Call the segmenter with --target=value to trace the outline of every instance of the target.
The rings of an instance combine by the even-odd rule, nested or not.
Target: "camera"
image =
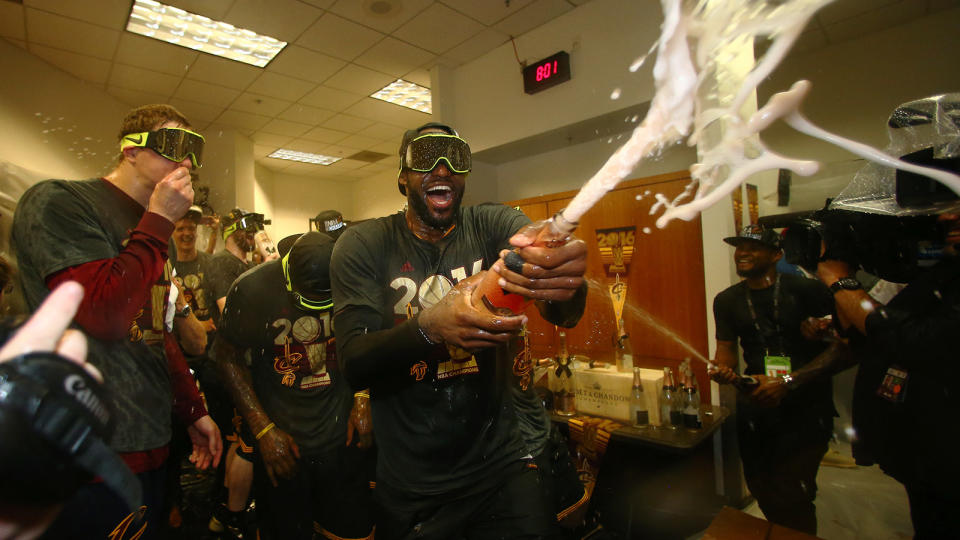
[[[894,179],[894,195],[896,206],[905,211],[892,213],[873,213],[842,208],[828,200],[823,210],[780,217],[779,223],[767,223],[768,226],[786,227],[783,238],[784,257],[787,262],[798,265],[811,273],[815,272],[819,261],[827,259],[841,260],[887,281],[905,283],[914,278],[920,270],[943,257],[944,232],[937,222],[936,209],[955,205],[958,195],[938,182],[918,174],[897,170]],[[901,157],[904,161],[951,171],[960,171],[960,158],[935,158],[933,148],[926,148]]]
[[[263,230],[265,225],[271,224],[271,220],[265,219],[264,214],[256,213],[249,213],[242,216],[238,221],[238,228],[244,230],[254,232]]]

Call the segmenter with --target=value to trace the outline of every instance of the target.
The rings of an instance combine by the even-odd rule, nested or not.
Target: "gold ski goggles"
[[[127,134],[121,138],[121,151],[129,147],[144,147],[153,150],[168,160],[179,162],[189,157],[194,168],[200,168],[202,164],[202,153],[205,140],[202,135],[183,128],[162,128],[155,131]]]
[[[290,251],[281,259],[281,263],[286,285],[286,289],[292,294],[297,305],[304,309],[312,311],[321,311],[328,310],[333,307],[332,292],[329,288],[317,292],[325,293],[328,299],[322,300],[313,300],[302,295],[293,289],[292,283],[289,270],[289,263]]]
[[[471,151],[469,145],[460,137],[443,133],[426,133],[415,138],[408,144],[402,166],[418,172],[430,172],[443,160],[449,170],[458,174],[462,174],[470,172],[472,165]]]

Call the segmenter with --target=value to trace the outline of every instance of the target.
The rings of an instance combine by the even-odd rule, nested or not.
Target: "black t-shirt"
[[[206,292],[208,272],[211,266],[211,255],[204,252],[198,252],[196,258],[190,261],[172,261],[177,276],[187,302],[191,307],[197,319],[203,321],[210,319],[217,309],[216,305],[210,306]]]
[[[236,280],[228,295],[218,331],[220,336],[232,343],[239,351],[247,349],[251,352],[251,372],[254,391],[268,416],[281,429],[293,436],[303,453],[314,454],[331,452],[345,445],[347,421],[352,403],[352,392],[338,369],[331,322],[332,310],[320,312],[299,309],[286,288],[280,260],[272,260],[264,263],[245,273]]]
[[[854,389],[853,420],[858,436],[853,449],[858,461],[879,463],[885,472],[907,484],[917,483],[941,491],[954,490],[960,475],[960,463],[954,455],[958,436],[957,419],[960,414],[960,382],[954,374],[958,357],[956,340],[960,333],[960,257],[940,262],[895,296],[886,307],[870,314],[866,320],[867,337],[855,343],[860,365]],[[906,380],[900,383],[903,401],[883,399],[878,392],[891,367],[906,375]]]
[[[373,423],[378,444],[378,481],[412,494],[435,495],[474,487],[498,469],[528,453],[518,431],[512,388],[518,382],[512,366],[518,339],[511,346],[487,349],[462,361],[452,360],[446,348],[436,347],[428,357],[397,360],[413,366],[409,374],[379,381],[371,388]],[[498,259],[500,250],[508,246],[509,237],[530,221],[522,212],[500,205],[481,205],[462,209],[452,233],[436,245],[419,239],[409,230],[403,213],[368,221],[346,230],[335,247],[331,268],[336,311],[357,308],[378,312],[383,329],[407,320],[408,304],[415,313],[438,302],[457,282],[488,268]],[[340,328],[340,334],[350,333],[353,329]]]
[[[50,180],[38,183],[25,192],[17,206],[12,235],[27,303],[31,310],[36,309],[49,292],[45,284],[46,277],[61,270],[92,261],[117,257],[144,212],[144,207],[100,178],[81,181]],[[100,370],[113,402],[117,424],[109,445],[118,452],[132,452],[158,448],[168,443],[171,435],[171,388],[163,347],[163,310],[169,289],[168,276],[161,276],[160,281],[153,286],[150,298],[131,325],[129,336],[109,342],[88,336],[88,361]]]
[[[251,264],[238,258],[227,250],[223,250],[210,257],[205,285],[207,297],[207,304],[210,310],[211,317],[218,323],[219,319],[217,300],[227,296],[234,281],[242,274],[251,268]]]
[[[828,289],[819,281],[795,275],[780,274],[779,319],[774,318],[774,286],[749,291],[762,335],[758,333],[747,303],[748,285],[743,281],[730,287],[717,295],[714,301],[714,312],[717,340],[735,342],[738,338],[743,351],[747,374],[764,374],[764,355],[789,355],[793,372],[806,364],[828,347],[825,342],[806,340],[800,332],[801,322],[809,317],[821,317],[833,313],[833,299]],[[782,401],[776,415],[778,420],[792,420],[832,417],[835,413],[832,402],[832,388],[830,378],[806,384],[790,392]],[[754,408],[749,401],[742,400],[737,406],[745,413]]]

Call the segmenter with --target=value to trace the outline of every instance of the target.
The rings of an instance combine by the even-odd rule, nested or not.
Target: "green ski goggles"
[[[402,167],[419,172],[430,172],[443,160],[447,168],[458,175],[470,172],[472,165],[471,151],[469,145],[462,139],[456,136],[443,133],[427,133],[414,138],[407,146]]]
[[[121,151],[130,147],[144,147],[153,150],[168,160],[179,162],[188,157],[190,158],[194,168],[200,168],[202,164],[202,153],[205,139],[202,135],[183,128],[162,128],[155,131],[126,134],[121,141]]]
[[[297,305],[305,310],[316,311],[321,311],[328,310],[333,307],[332,290],[328,289],[321,291],[327,294],[328,298],[324,300],[315,300],[308,298],[293,290],[292,282],[290,277],[289,268],[289,261],[290,251],[281,260],[282,268],[286,284],[286,289],[292,294]]]

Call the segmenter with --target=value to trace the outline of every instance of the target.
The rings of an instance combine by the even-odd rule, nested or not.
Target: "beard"
[[[758,266],[760,265],[755,265],[748,269],[743,269],[737,268],[736,271],[737,275],[744,278],[755,278],[763,276],[767,271],[769,267]]]
[[[440,230],[445,230],[451,226],[458,215],[462,200],[462,191],[454,193],[454,200],[450,210],[445,216],[441,217],[433,215],[427,202],[425,193],[419,190],[412,190],[408,185],[408,203],[423,223],[432,228]]]

